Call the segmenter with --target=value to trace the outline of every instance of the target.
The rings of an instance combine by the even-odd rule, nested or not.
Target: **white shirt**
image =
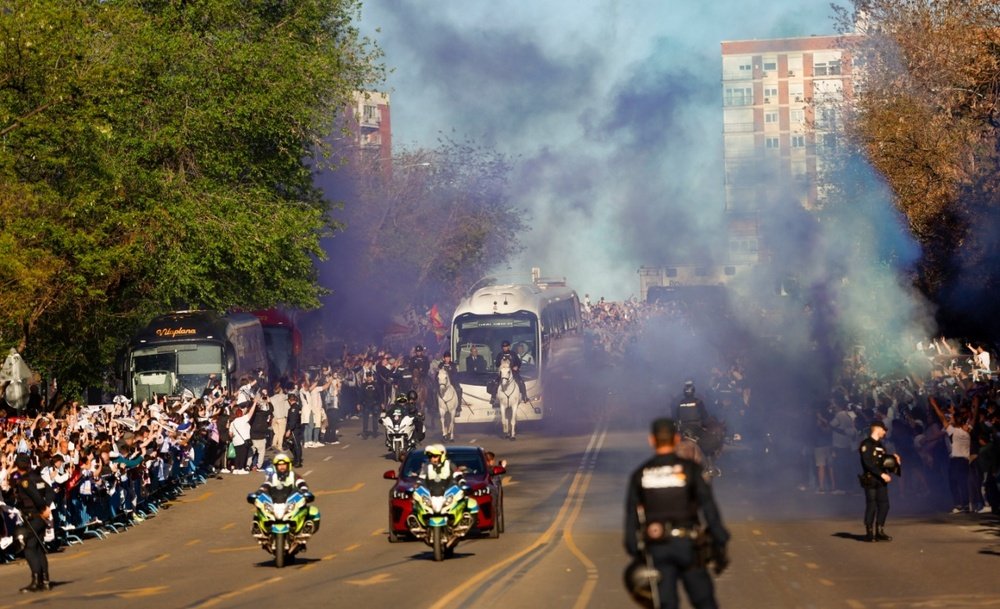
[[[950,456],[953,458],[963,458],[967,460],[971,457],[971,439],[970,434],[963,429],[949,425],[946,430],[950,440]]]

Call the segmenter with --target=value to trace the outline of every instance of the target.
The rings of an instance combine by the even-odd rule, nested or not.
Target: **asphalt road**
[[[631,606],[620,583],[626,560],[622,547],[622,509],[626,474],[649,454],[642,429],[625,429],[612,409],[576,417],[573,429],[524,429],[516,442],[506,442],[483,430],[460,430],[457,442],[481,444],[510,462],[505,482],[506,533],[497,540],[479,539],[460,543],[453,558],[435,564],[427,546],[417,542],[390,544],[386,540],[387,496],[391,484],[381,474],[395,465],[385,457],[380,441],[358,439],[356,424],[348,423],[343,444],[307,450],[304,469],[323,515],[322,528],[305,554],[285,569],[275,569],[271,557],[258,548],[249,534],[251,510],[243,498],[260,483],[259,475],[227,476],[192,490],[154,518],[119,535],[74,546],[51,557],[52,592],[20,595],[16,590],[29,579],[24,561],[0,567],[0,608],[29,605],[75,608],[305,606],[397,607],[439,609],[447,607],[612,608]],[[756,460],[755,453],[733,449],[723,463],[724,475],[714,483],[723,513],[732,532],[732,567],[716,581],[720,605],[732,608],[842,608],[851,609],[1000,607],[1000,522],[989,516],[953,516],[913,513],[895,505],[888,528],[895,541],[870,545],[859,541],[861,497],[806,494],[789,485],[746,473]]]

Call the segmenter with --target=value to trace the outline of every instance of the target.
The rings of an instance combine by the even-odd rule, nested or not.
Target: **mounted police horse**
[[[504,437],[514,441],[516,434],[517,409],[520,401],[520,391],[509,362],[505,360],[501,364],[498,370],[500,380],[496,396],[500,410],[500,415]]]
[[[447,370],[442,368],[437,371],[437,402],[441,425],[441,431],[443,436],[446,441],[454,441],[454,431],[455,417],[458,416],[461,406],[459,402],[459,395],[451,380]]]

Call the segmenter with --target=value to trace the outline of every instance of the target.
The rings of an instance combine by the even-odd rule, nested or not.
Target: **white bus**
[[[458,303],[452,320],[451,351],[459,371],[458,378],[463,390],[464,406],[455,423],[482,423],[499,422],[500,410],[492,408],[486,385],[496,375],[495,358],[505,340],[510,341],[512,351],[518,354],[522,362],[520,373],[526,385],[529,401],[518,406],[517,421],[542,420],[546,403],[543,387],[546,380],[565,376],[575,366],[582,365],[582,331],[579,300],[576,293],[562,282],[538,281],[529,284],[498,284],[480,288]],[[476,366],[474,358],[475,354],[482,358]]]

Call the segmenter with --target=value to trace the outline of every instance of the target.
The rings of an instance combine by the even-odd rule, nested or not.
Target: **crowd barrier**
[[[96,478],[74,474],[67,482],[55,487],[56,496],[51,525],[45,536],[46,550],[51,552],[92,539],[104,539],[111,535],[119,534],[157,515],[163,504],[176,499],[186,491],[204,483],[214,472],[208,463],[202,461],[205,454],[205,445],[199,444],[192,450],[174,450],[143,461],[140,465],[114,474]],[[0,501],[3,507],[2,526],[0,533],[0,562],[10,562],[21,556],[23,549],[12,538],[20,513]]]

